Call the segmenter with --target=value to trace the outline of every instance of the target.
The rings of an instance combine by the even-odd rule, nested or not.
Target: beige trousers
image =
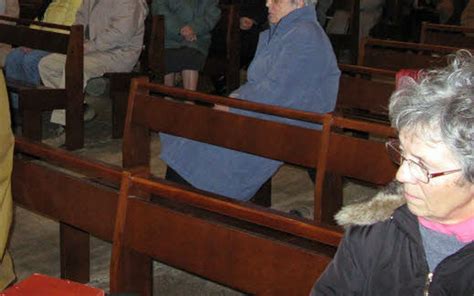
[[[65,88],[65,68],[66,56],[62,54],[51,54],[41,59],[38,67],[41,79],[45,86],[53,88]],[[92,54],[84,57],[84,82],[83,87],[85,87],[89,79],[102,76],[108,71],[107,63],[110,61],[102,55],[98,54]],[[65,109],[62,110],[54,110],[51,117],[51,122],[65,126]]]

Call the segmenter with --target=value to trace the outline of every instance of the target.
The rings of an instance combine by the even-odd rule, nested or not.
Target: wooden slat
[[[266,157],[304,166],[315,166],[320,131],[316,130],[289,125],[267,120],[245,117],[227,112],[217,112],[210,108],[196,105],[182,104],[155,97],[137,95],[133,111],[133,115],[135,124],[146,126],[153,130],[171,134],[211,144]]]
[[[455,47],[462,48],[474,49],[474,28],[454,25],[437,24],[425,22],[422,23],[420,42],[422,43],[440,45],[451,46]]]

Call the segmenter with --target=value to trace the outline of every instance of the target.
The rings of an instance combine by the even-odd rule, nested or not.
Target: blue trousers
[[[50,53],[45,51],[39,50],[34,50],[26,51],[21,48],[15,48],[6,56],[5,65],[4,69],[6,78],[20,81],[35,85],[39,85],[41,82],[38,66],[39,62],[45,56]],[[18,95],[15,93],[10,93],[11,102],[12,108],[18,109]]]

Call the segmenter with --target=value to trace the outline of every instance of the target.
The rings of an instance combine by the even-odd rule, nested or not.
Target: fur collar
[[[370,199],[357,203],[345,206],[335,215],[335,219],[338,224],[345,227],[353,225],[368,225],[385,220],[391,217],[391,216],[395,210],[406,202],[402,194],[402,188],[400,183],[396,181],[392,181],[392,182]]]

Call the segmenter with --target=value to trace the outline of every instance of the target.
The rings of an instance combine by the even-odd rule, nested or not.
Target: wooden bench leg
[[[110,293],[137,293],[143,296],[152,296],[153,288],[153,267],[151,258],[147,256],[126,248],[122,249],[120,258],[112,258],[112,260],[119,260],[120,266],[117,273],[110,275]]]
[[[67,150],[73,150],[83,148],[84,144],[84,122],[83,118],[84,110],[83,101],[76,105],[78,106],[69,107],[70,111],[66,108],[66,121],[65,132],[66,132],[65,136],[66,138],[65,143]]]
[[[110,93],[110,97],[112,102],[112,138],[123,138],[123,133],[127,108],[128,97],[128,93],[124,91],[115,91],[111,89]]]
[[[61,273],[61,278],[68,279],[82,283],[87,283],[90,279],[90,241],[88,233],[69,225],[60,222],[60,251]]]
[[[322,211],[321,222],[334,225],[335,224],[334,215],[341,209],[342,205],[343,196],[342,187],[342,177],[339,175],[330,172],[326,172],[326,177],[325,175],[324,181],[322,197]]]
[[[23,110],[22,115],[23,124],[22,127],[22,135],[27,138],[37,141],[41,141],[42,137],[42,112],[38,110]]]

